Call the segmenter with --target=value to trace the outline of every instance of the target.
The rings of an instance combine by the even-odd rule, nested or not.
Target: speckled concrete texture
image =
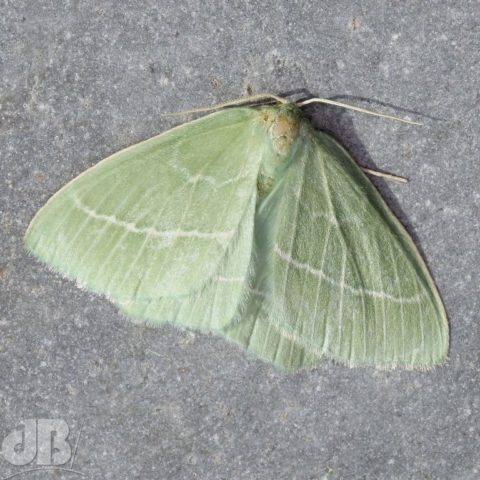
[[[13,464],[8,442],[4,442],[0,465],[0,480],[16,474],[17,478],[156,479],[366,479],[474,480],[480,478],[480,329],[479,306],[480,170],[479,113],[480,45],[479,1],[301,1],[91,0],[0,0],[0,440],[8,437],[26,419],[61,419],[68,425],[72,459],[57,469],[53,466],[62,447],[55,436],[53,461],[42,466],[38,456],[26,465]],[[32,216],[59,187],[105,156],[184,121],[160,113],[208,105],[246,94],[247,89],[279,93],[302,89],[391,114],[406,115],[426,123],[421,128],[319,105],[308,110],[317,126],[333,133],[361,164],[410,177],[409,185],[374,181],[423,252],[444,299],[452,329],[449,362],[429,372],[377,371],[369,368],[351,369],[327,362],[315,370],[288,376],[254,359],[219,338],[170,328],[151,329],[128,322],[104,299],[81,290],[27,255],[21,239]]]

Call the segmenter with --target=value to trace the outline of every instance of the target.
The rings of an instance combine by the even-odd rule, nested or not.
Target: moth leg
[[[370,175],[379,177],[384,178],[388,180],[395,181],[401,183],[406,183],[409,181],[408,178],[392,174],[387,172],[383,172],[375,170],[370,169],[365,167],[361,167],[362,171]]]

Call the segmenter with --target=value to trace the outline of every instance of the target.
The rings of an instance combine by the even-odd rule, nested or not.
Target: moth
[[[301,108],[306,104],[291,103],[275,95],[260,95],[274,100],[272,104],[231,106],[186,123],[108,157],[74,179],[54,195],[34,217],[25,235],[26,249],[55,270],[113,301],[124,315],[155,325],[169,324],[218,334],[262,359],[288,371],[317,366],[323,359],[332,359],[350,366],[367,365],[385,369],[397,367],[426,369],[445,360],[448,349],[448,323],[444,307],[433,280],[411,238],[359,166],[339,143],[326,133],[314,129]]]

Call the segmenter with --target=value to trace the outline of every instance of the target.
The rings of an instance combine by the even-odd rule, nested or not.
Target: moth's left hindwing
[[[132,305],[161,297],[182,297],[200,290],[216,275],[221,275],[221,266],[226,254],[235,242],[240,243],[235,265],[238,270],[234,276],[241,277],[249,261],[253,224],[252,200],[255,196],[257,175],[267,131],[257,126],[257,112],[246,107],[221,111],[180,126],[111,156],[77,177],[52,197],[33,219],[26,234],[25,243],[30,251],[53,268],[92,290],[104,294],[118,304]]]
[[[284,177],[277,186],[260,204],[256,211],[255,220],[253,250],[249,272],[249,278],[242,297],[243,301],[233,321],[224,326],[222,333],[226,337],[262,359],[270,362],[286,370],[294,370],[304,367],[312,367],[317,365],[321,356],[314,349],[306,349],[302,343],[293,340],[288,331],[283,327],[289,320],[282,318],[282,311],[272,316],[272,310],[275,304],[275,284],[274,269],[275,263],[274,248],[278,232],[279,224],[284,223],[280,217],[285,190],[289,183]],[[298,169],[292,164],[289,168],[294,169],[287,173],[287,178]],[[305,145],[301,145],[297,152],[301,158]]]

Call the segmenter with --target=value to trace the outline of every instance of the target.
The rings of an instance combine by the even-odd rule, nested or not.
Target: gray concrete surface
[[[91,0],[45,1],[1,0],[0,5],[0,170],[1,257],[0,270],[0,436],[2,440],[25,419],[62,419],[69,426],[72,451],[81,432],[74,461],[57,470],[26,472],[41,467],[38,457],[26,466],[11,464],[7,446],[0,459],[0,477],[116,479],[480,479],[480,322],[479,313],[480,161],[479,155],[480,3],[476,1],[273,1]],[[184,120],[161,117],[161,113],[206,105],[244,95],[249,85],[254,91],[282,92],[304,88],[317,95],[336,97],[389,113],[408,114],[425,122],[422,129],[346,111],[318,107],[310,110],[317,125],[333,132],[361,163],[410,177],[409,185],[375,183],[421,247],[444,299],[452,326],[449,363],[430,372],[356,370],[328,363],[313,371],[287,376],[217,338],[168,328],[150,329],[127,322],[108,301],[80,290],[28,256],[22,247],[22,236],[33,214],[61,185],[105,156]]]

